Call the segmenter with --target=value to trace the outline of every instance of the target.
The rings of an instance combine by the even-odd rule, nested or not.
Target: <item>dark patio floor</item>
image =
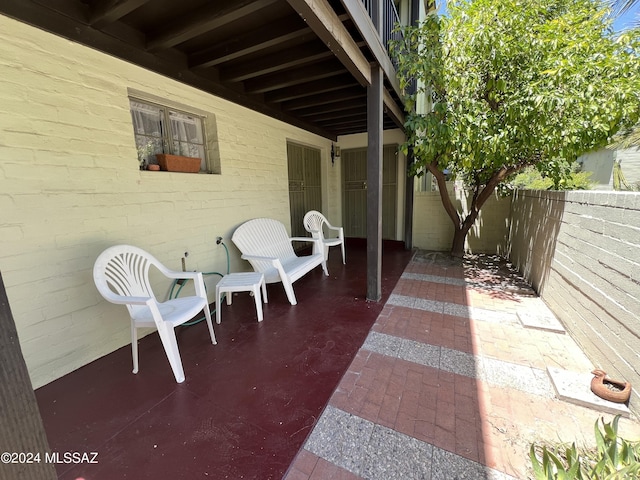
[[[382,298],[380,302],[366,302],[366,249],[364,241],[347,240],[347,266],[342,266],[339,251],[332,249],[329,261],[329,278],[318,268],[293,284],[299,304],[290,306],[280,283],[268,286],[269,303],[264,306],[264,322],[257,324],[253,299],[247,293],[236,294],[232,307],[222,306],[222,324],[215,326],[218,345],[211,346],[205,323],[176,329],[186,377],[185,383],[176,384],[157,335],[149,335],[140,341],[140,372],[136,375],[131,373],[131,349],[127,346],[37,390],[36,394],[51,450],[58,452],[98,452],[97,464],[56,465],[59,478],[67,480],[161,479],[200,478],[225,479],[279,479],[283,477],[364,341],[413,254],[399,242],[384,242],[382,271]],[[126,310],[122,307],[122,317],[114,320],[128,325]]]
[[[504,259],[488,256],[467,256],[463,262],[435,252],[406,252],[400,243],[386,243],[383,255],[383,299],[377,303],[365,301],[366,263],[364,242],[350,241],[347,246],[347,266],[341,264],[339,251],[331,251],[328,278],[319,268],[294,284],[299,305],[290,307],[281,285],[270,285],[264,322],[257,324],[253,300],[245,292],[234,297],[233,306],[222,306],[222,324],[215,327],[219,345],[211,346],[205,324],[179,329],[178,339],[186,376],[184,384],[176,384],[156,334],[140,341],[140,374],[132,375],[129,345],[36,391],[51,449],[55,452],[97,452],[98,464],[56,465],[61,480],[165,479],[346,480],[508,480],[532,478],[528,454],[531,444],[563,441],[594,446],[593,425],[600,417],[610,421],[620,405],[572,401],[558,393],[554,375],[563,374],[563,381],[589,393],[590,374],[594,366],[544,303]],[[624,439],[640,439],[640,422],[627,410],[618,431]]]

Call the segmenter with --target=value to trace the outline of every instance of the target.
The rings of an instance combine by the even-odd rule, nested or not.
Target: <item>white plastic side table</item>
[[[246,291],[253,293],[257,312],[258,322],[263,321],[262,298],[264,303],[268,303],[266,285],[263,274],[256,272],[243,272],[241,273],[231,273],[223,277],[216,286],[216,323],[221,324],[221,298],[222,294],[226,293],[227,306],[232,304],[232,293]]]

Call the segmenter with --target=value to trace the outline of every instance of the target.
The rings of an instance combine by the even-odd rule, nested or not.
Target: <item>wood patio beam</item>
[[[315,33],[336,56],[345,67],[357,80],[363,87],[371,84],[371,69],[368,61],[339,18],[330,5],[324,0],[286,0],[291,6],[303,19]]]

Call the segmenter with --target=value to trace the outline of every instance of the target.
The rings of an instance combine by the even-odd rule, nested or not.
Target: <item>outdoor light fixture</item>
[[[340,147],[336,146],[332,143],[331,148],[331,157],[332,165],[334,164],[335,158],[339,158],[341,154],[340,151]]]

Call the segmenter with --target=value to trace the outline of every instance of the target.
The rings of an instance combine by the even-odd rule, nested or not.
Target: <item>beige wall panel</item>
[[[452,244],[454,232],[453,225],[442,204],[439,192],[414,192],[413,239],[414,247],[427,250],[440,251],[450,251]],[[467,236],[465,249],[469,252],[476,253],[504,254],[506,251],[509,232],[509,219],[511,202],[510,198],[501,198],[495,193],[483,206],[477,220]],[[448,187],[449,195],[458,211],[467,214],[470,200],[467,192],[456,184],[449,182]]]

